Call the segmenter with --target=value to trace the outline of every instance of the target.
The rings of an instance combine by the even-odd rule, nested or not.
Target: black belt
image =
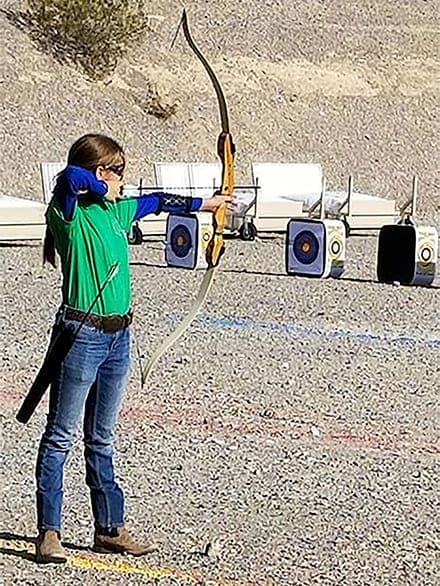
[[[124,315],[116,314],[112,314],[108,316],[101,316],[94,314],[89,314],[83,322],[107,333],[113,333],[126,328],[132,323],[133,315],[131,311]],[[64,319],[69,319],[78,321],[82,321],[85,317],[86,313],[76,309],[65,307],[63,314]]]

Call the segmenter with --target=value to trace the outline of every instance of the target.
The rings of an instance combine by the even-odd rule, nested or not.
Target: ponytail
[[[55,269],[56,267],[55,244],[53,234],[50,228],[46,216],[46,228],[43,246],[43,267],[46,262],[50,263]],[[56,181],[55,186],[57,185],[61,176],[63,172],[63,170],[56,175]],[[53,190],[51,201],[55,195]]]
[[[55,251],[55,247],[53,235],[48,225],[47,225],[46,229],[44,242],[43,249],[43,266],[47,261],[56,269]]]

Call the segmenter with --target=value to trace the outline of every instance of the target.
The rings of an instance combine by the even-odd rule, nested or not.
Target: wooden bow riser
[[[212,240],[207,249],[207,260],[209,266],[217,266],[224,249],[224,245],[223,232],[227,222],[227,203],[220,205],[216,211],[213,218],[214,228],[214,232]],[[234,148],[231,136],[228,132],[228,134],[221,136],[223,143],[223,151],[221,158],[223,166],[222,177],[222,186],[219,194],[223,196],[231,196],[234,189]]]

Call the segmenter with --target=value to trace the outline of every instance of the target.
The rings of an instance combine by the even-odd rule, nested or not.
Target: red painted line
[[[379,429],[368,432],[356,432],[339,425],[328,419],[319,422],[299,423],[295,421],[295,414],[282,413],[278,412],[273,418],[252,413],[247,416],[221,416],[210,414],[200,414],[200,410],[189,408],[179,408],[179,410],[166,409],[166,405],[150,400],[145,404],[137,401],[126,404],[121,413],[122,417],[134,421],[143,421],[155,425],[186,431],[196,431],[202,434],[221,437],[246,436],[259,436],[267,438],[283,439],[295,444],[312,447],[347,447],[355,449],[372,449],[384,452],[421,453],[428,455],[440,455],[440,436],[436,437],[417,436],[406,433],[391,433],[387,430]]]
[[[310,423],[298,422],[298,414],[285,412],[259,414],[251,411],[239,416],[200,412],[200,407],[171,405],[149,398],[144,403],[137,400],[126,401],[121,412],[121,418],[140,424],[140,423],[185,432],[194,432],[207,436],[215,436],[221,438],[231,438],[238,436],[259,437],[263,439],[281,439],[300,446],[331,448],[368,449],[383,452],[395,453],[399,455],[422,454],[428,456],[436,456],[440,454],[440,434],[434,437],[421,434],[409,433],[405,430],[386,430],[383,426],[365,431],[355,431],[336,423],[330,419],[321,419],[314,422],[309,415]],[[10,385],[10,391],[0,387],[0,401],[10,407],[13,411],[17,411],[26,391],[22,383]],[[47,395],[38,410],[46,409]]]

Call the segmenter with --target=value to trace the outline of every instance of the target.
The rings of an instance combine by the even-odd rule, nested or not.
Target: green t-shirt
[[[130,229],[137,209],[137,198],[126,198],[113,202],[102,200],[79,198],[72,219],[67,222],[58,203],[53,198],[47,210],[47,221],[54,238],[55,246],[61,258],[63,277],[63,303],[71,307],[86,312],[89,308],[107,277],[110,269],[116,262],[119,266],[117,273],[109,282],[93,307],[92,313],[100,315],[125,314],[131,307],[131,281],[127,233]]]

